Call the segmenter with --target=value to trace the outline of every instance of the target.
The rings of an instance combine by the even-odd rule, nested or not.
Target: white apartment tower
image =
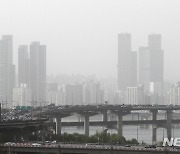
[[[10,35],[3,35],[1,40],[0,41],[0,101],[2,102],[2,106],[3,108],[7,107],[11,107],[12,105],[13,89],[15,85],[15,67],[13,64],[13,37]]]
[[[139,85],[135,87],[127,87],[126,96],[126,104],[135,105],[141,105],[145,104],[144,95],[144,89],[143,85]]]
[[[168,100],[168,104],[176,105],[180,105],[180,83],[179,82],[175,84],[175,85],[170,88],[168,96],[169,97]]]
[[[33,105],[36,105],[38,106],[43,105],[47,105],[46,98],[46,46],[44,45],[40,45],[40,43],[38,42],[32,42],[30,46],[30,86],[32,94],[32,101],[37,102],[37,103]]]

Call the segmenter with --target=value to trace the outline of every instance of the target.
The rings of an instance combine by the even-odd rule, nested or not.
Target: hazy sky
[[[132,33],[132,47],[136,52],[140,46],[147,46],[147,35],[150,33],[158,33],[162,34],[162,42],[165,58],[165,78],[167,79],[180,80],[180,0],[0,0],[0,35],[5,34],[13,34],[14,38],[14,63],[17,64],[17,49],[19,44],[30,44],[31,41],[39,41],[43,44],[47,44],[47,74],[68,73],[66,74],[77,73],[88,75],[89,74],[96,74],[97,77],[117,77],[117,33],[126,32]]]

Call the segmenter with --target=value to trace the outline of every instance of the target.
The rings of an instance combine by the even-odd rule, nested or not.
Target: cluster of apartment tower
[[[47,105],[46,98],[46,45],[41,45],[40,42],[32,42],[29,46],[27,45],[20,45],[18,48],[18,85],[15,89],[14,87],[13,97],[13,101],[15,101],[16,102],[12,104],[18,103],[20,103],[16,105],[25,105],[25,106],[29,105],[36,106],[43,105]]]
[[[41,102],[46,102],[46,46],[42,45],[38,42],[32,42],[28,48],[28,45],[20,45],[18,49],[18,86],[16,80],[16,76],[15,65],[13,65],[13,36],[11,35],[3,35],[1,40],[0,41],[0,100],[3,108],[4,107],[12,107],[14,103],[15,104],[20,104],[19,100],[23,101],[25,106],[26,105],[32,105],[32,101]]]
[[[128,104],[153,104],[162,103],[163,89],[163,55],[163,51],[161,48],[161,35],[159,34],[154,34],[148,35],[148,43],[147,47],[141,47],[139,48],[139,52],[132,51],[131,46],[131,34],[127,33],[122,33],[118,35],[118,82],[119,98],[121,102],[124,102]]]
[[[103,104],[105,103],[104,94],[104,90],[101,89],[100,84],[92,80],[88,81],[86,81],[79,83],[69,84],[65,84],[61,86],[58,85],[58,83],[48,83],[47,88],[47,100],[50,104],[63,105],[94,105]]]
[[[127,33],[122,33],[118,35],[118,78],[117,91],[104,91],[99,83],[95,81],[89,81],[61,86],[58,83],[52,82],[47,83],[46,74],[46,45],[41,45],[40,42],[33,42],[29,45],[20,45],[18,48],[18,76],[16,79],[16,68],[13,64],[13,39],[12,35],[3,35],[0,41],[0,101],[3,107],[11,107],[19,105],[22,106],[44,106],[53,103],[57,105],[75,105],[102,104],[106,103],[115,104],[145,104],[172,104],[176,105],[180,104],[180,83],[173,85],[165,83],[163,79],[164,65],[164,53],[161,47],[161,34],[154,34],[148,35],[148,42],[146,47],[140,47],[138,52],[133,51],[131,47],[131,34]]]
[[[33,42],[29,45],[18,45],[18,76],[16,79],[16,69],[14,64],[13,66],[13,39],[12,35],[3,35],[0,41],[0,101],[3,108],[18,106],[42,106],[47,105],[52,103],[58,105],[71,105],[94,104],[100,104],[104,103],[104,93],[100,88],[100,84],[93,81],[84,82],[84,83],[69,84],[59,87],[58,83],[51,82],[47,82],[46,69],[46,45],[41,45],[40,42]]]
[[[148,35],[148,42],[146,47],[139,47],[139,52],[132,51],[131,46],[131,34],[127,33],[122,33],[118,35],[118,87],[117,96],[118,102],[129,104],[143,105],[152,104],[163,105],[172,104],[176,105],[180,104],[180,84],[171,85],[166,83],[163,78],[164,72],[164,53],[161,47],[161,34],[152,34]]]

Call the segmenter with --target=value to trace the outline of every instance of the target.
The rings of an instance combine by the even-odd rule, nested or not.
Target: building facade
[[[168,104],[176,105],[180,105],[180,83],[179,82],[175,84],[175,85],[170,88],[168,95]]]
[[[161,35],[159,34],[150,34],[148,37],[148,47],[150,51],[150,82],[163,82],[164,65],[164,54],[162,49],[161,48]]]
[[[139,85],[135,87],[127,87],[126,98],[126,103],[124,104],[135,105],[141,105],[145,104],[144,93],[144,89],[143,85]]]
[[[132,52],[131,47],[131,35],[128,33],[120,33],[122,34],[118,34],[118,90],[125,91],[127,87],[134,86],[136,86],[137,82],[137,54],[136,52]]]
[[[29,59],[28,50],[28,46],[26,45],[20,45],[18,49],[18,85],[20,88],[21,84],[26,84],[29,88],[29,74],[30,76],[29,71],[30,71],[29,68]]]
[[[104,92],[105,91],[101,90],[100,85],[99,83],[95,83],[94,81],[90,81],[83,84],[83,104],[86,105],[97,105],[104,104]]]
[[[32,42],[30,46],[30,86],[32,93],[32,101],[37,102],[35,105],[39,106],[42,105],[47,105],[46,98],[46,46],[44,45],[40,45],[40,43],[38,42]]]
[[[66,97],[64,98],[66,98],[65,103],[65,105],[82,105],[83,103],[83,85],[81,84],[70,84],[72,85],[68,84],[70,85],[65,85],[65,93]]]
[[[147,92],[149,90],[150,74],[150,52],[149,48],[145,47],[140,47],[139,50],[139,80],[138,80],[140,84],[143,84],[144,86],[145,91]]]
[[[3,35],[1,40],[0,41],[0,101],[2,102],[2,106],[3,108],[12,107],[13,97],[13,89],[15,86],[15,67],[13,64],[13,37],[10,35]]]
[[[29,88],[28,87],[26,84],[21,84],[20,87],[14,88],[13,91],[13,106],[32,106],[31,93],[31,89]]]

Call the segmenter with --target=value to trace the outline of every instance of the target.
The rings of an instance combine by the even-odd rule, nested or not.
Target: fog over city
[[[167,80],[178,81],[180,78],[179,67],[180,63],[179,59],[180,43],[180,33],[179,29],[180,25],[180,20],[179,16],[180,12],[180,0],[140,0],[136,1],[132,0],[75,0],[19,0],[12,1],[10,0],[0,0],[0,34],[3,35],[9,34],[13,35],[14,62],[17,66],[18,46],[22,44],[29,44],[33,41],[39,41],[47,46],[47,74],[56,74],[60,73],[69,74],[76,74],[91,75],[95,74],[99,78],[105,78],[110,77],[117,78],[118,50],[118,33],[122,33],[126,32],[131,33],[133,51],[138,51],[140,46],[147,46],[148,34],[156,33],[162,35],[162,48],[164,51],[164,78]]]
[[[101,154],[106,153],[116,154],[127,153],[163,153],[174,154],[180,152],[180,104],[180,16],[180,0],[0,0],[0,153],[4,154],[23,153],[50,153],[54,154],[71,153]]]

